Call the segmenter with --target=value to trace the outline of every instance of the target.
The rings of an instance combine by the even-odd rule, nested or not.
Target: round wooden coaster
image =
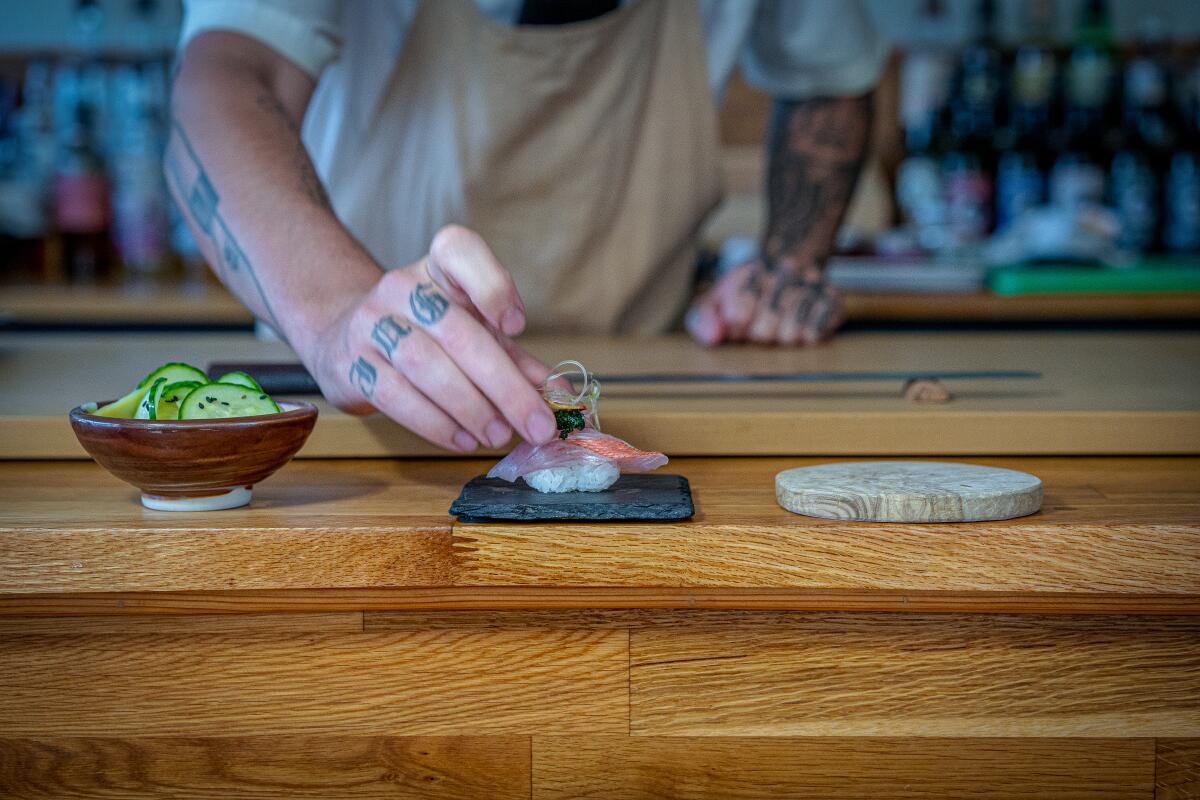
[[[823,518],[886,522],[958,522],[1008,519],[1034,513],[1040,509],[1043,497],[1042,482],[1035,476],[1019,471],[948,462],[876,461],[839,463],[785,470],[776,475],[776,495],[781,507],[798,514]]]

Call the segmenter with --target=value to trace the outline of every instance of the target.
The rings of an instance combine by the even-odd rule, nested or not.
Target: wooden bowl
[[[199,511],[232,508],[249,504],[253,485],[271,475],[288,462],[308,439],[319,413],[314,405],[301,401],[278,401],[282,413],[249,417],[202,420],[149,420],[102,417],[88,412],[96,407],[88,404],[74,408],[68,415],[75,434],[84,449],[114,476],[140,489],[144,507],[167,511]]]

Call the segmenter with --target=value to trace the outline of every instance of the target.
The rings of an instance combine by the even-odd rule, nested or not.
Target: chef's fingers
[[[789,288],[789,283],[776,273],[767,273],[762,277],[759,301],[746,334],[751,341],[767,344],[775,342],[783,312],[782,303]]]
[[[741,265],[722,278],[715,288],[719,301],[719,311],[724,327],[724,337],[731,340],[740,340],[745,338],[749,327],[754,318],[766,273],[760,262],[752,261]]]
[[[392,347],[380,349],[380,354],[388,359],[393,367],[409,381],[426,397],[475,438],[493,448],[503,447],[511,438],[512,430],[502,416],[482,394],[438,344],[419,328],[414,327]]]
[[[431,337],[479,390],[488,398],[520,435],[532,444],[541,444],[549,441],[557,432],[554,417],[538,390],[517,366],[492,334],[462,307],[451,303],[432,283],[419,282],[409,290],[408,317]]]
[[[714,288],[703,294],[695,300],[685,316],[685,325],[692,338],[698,343],[707,347],[711,347],[721,343],[725,338],[725,326],[721,317],[720,306],[720,299]]]
[[[476,307],[491,327],[510,336],[517,335],[524,329],[526,322],[525,308],[510,274],[499,262],[483,239],[474,231],[458,225],[448,225],[439,230],[432,240],[425,267],[431,279],[459,304]]]
[[[809,315],[816,299],[816,293],[812,288],[805,286],[796,286],[789,289],[787,298],[782,304],[782,315],[777,334],[777,340],[780,345],[792,346],[800,344],[804,341],[805,333],[805,326],[808,322]]]
[[[841,325],[844,320],[840,298],[835,292],[827,289],[817,295],[812,308],[805,320],[802,331],[802,339],[805,344],[815,344],[827,338]]]
[[[531,355],[507,336],[500,334],[496,337],[501,346],[521,371],[530,381],[534,386],[541,387],[551,372],[551,367]],[[567,391],[571,390],[571,383],[564,377],[560,377],[550,382],[549,386]]]
[[[428,399],[405,378],[384,362],[381,356],[372,353],[359,357],[350,367],[350,377],[376,408],[403,426],[431,442],[448,449],[464,453],[472,452],[478,445],[477,440]]]

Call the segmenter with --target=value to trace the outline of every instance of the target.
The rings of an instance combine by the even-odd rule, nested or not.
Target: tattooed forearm
[[[349,382],[358,388],[363,395],[369,399],[373,396],[377,378],[376,368],[363,357],[359,357],[351,366],[349,372]]]
[[[299,178],[301,188],[309,199],[320,208],[330,209],[331,205],[327,192],[314,168],[310,157],[300,139],[300,132],[282,104],[274,94],[264,89],[257,94],[255,100],[257,106],[278,119],[295,137],[291,146],[291,160]]]
[[[446,313],[450,302],[430,283],[418,283],[409,296],[410,309],[415,320],[426,326],[432,325],[439,321]]]
[[[798,101],[776,100],[769,135],[768,222],[763,244],[764,261],[769,269],[793,271],[821,267],[830,251],[863,162],[871,119],[871,97],[867,95],[855,98],[820,98]]]
[[[212,259],[219,276],[227,283],[249,279],[269,322],[279,331],[279,325],[266,294],[253,267],[220,211],[220,197],[180,123],[172,119],[172,127],[164,159],[168,181],[172,184],[182,212],[189,218],[199,232],[209,239],[214,251]]]
[[[393,353],[402,338],[411,333],[411,327],[402,324],[389,314],[378,320],[372,330],[372,339],[386,355],[391,362]]]

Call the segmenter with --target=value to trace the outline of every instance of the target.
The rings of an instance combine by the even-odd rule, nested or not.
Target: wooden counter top
[[[881,293],[847,292],[845,309],[848,320],[859,322],[1047,322],[1067,320],[1105,320],[1200,319],[1200,293],[1031,295],[1008,297],[982,292],[969,294]],[[0,323],[31,325],[79,325],[252,326],[254,318],[237,299],[221,286],[202,282],[193,286],[175,285],[138,287],[0,286]]]
[[[706,350],[681,337],[622,339],[571,337],[525,339],[530,351],[549,362],[576,357],[598,372],[759,372],[825,370],[932,370],[1029,369],[1043,372],[1040,380],[948,383],[957,399],[942,406],[917,406],[901,398],[899,383],[873,383],[680,386],[610,384],[604,391],[601,416],[605,429],[640,445],[676,456],[745,455],[1180,454],[1200,454],[1200,334],[1174,333],[1002,333],[859,333],[840,336],[824,346],[808,349],[777,349],[745,346]],[[286,344],[258,340],[248,335],[162,335],[0,334],[0,458],[84,458],[67,423],[66,412],[78,402],[119,396],[150,368],[165,361],[186,360],[202,366],[214,360],[286,361],[295,359]],[[301,457],[425,456],[443,453],[383,417],[352,418],[322,404],[321,418]]]
[[[87,463],[0,463],[0,608],[5,613],[164,613],[223,611],[488,608],[669,607],[788,609],[1200,613],[1200,458],[1090,459],[1028,458],[978,461],[1033,472],[1046,484],[1045,509],[1032,517],[993,523],[946,525],[858,524],[802,517],[780,510],[772,493],[775,472],[812,461],[792,459],[680,459],[668,468],[690,477],[697,502],[696,518],[686,523],[460,525],[445,513],[464,481],[486,469],[487,461],[298,461],[258,487],[249,508],[204,514],[166,513],[143,510],[134,490]]]

